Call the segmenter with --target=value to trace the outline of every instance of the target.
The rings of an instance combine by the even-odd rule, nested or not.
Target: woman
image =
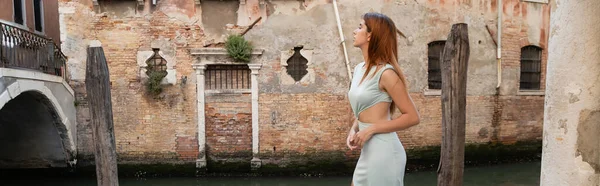
[[[355,116],[355,120],[347,138],[347,145],[352,150],[360,148],[361,153],[355,169],[352,181],[352,186],[402,186],[406,161],[406,153],[395,131],[406,129],[419,123],[420,117],[408,92],[404,76],[398,65],[398,59],[396,29],[394,22],[388,17],[379,13],[367,13],[354,33],[354,46],[360,48],[363,54],[364,61],[355,67],[350,90],[348,94],[350,103]],[[391,120],[392,114],[396,107],[402,113],[400,117]]]

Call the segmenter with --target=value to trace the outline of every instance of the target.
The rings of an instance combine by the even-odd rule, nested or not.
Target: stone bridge
[[[69,86],[65,77],[67,57],[61,51],[57,43],[50,39],[15,26],[0,22],[0,145],[3,149],[0,153],[0,169],[7,168],[31,168],[64,167],[75,163],[76,151],[76,114],[73,89]]]
[[[4,148],[0,153],[0,168],[32,168],[55,167],[64,167],[74,163],[76,152],[76,115],[74,93],[63,77],[27,69],[5,68],[0,68],[0,146]]]

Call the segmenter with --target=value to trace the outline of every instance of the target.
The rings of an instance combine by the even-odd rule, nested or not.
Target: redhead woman
[[[396,27],[393,21],[385,15],[378,13],[366,13],[362,18],[360,25],[354,32],[354,41],[353,45],[362,51],[364,61],[355,67],[350,89],[348,93],[349,101],[355,116],[355,120],[347,138],[347,145],[351,150],[360,149],[361,153],[354,172],[351,186],[402,186],[407,158],[405,150],[396,132],[418,124],[420,120],[419,114],[409,94],[405,78],[398,64],[398,59]],[[396,119],[391,117],[396,108],[402,113]]]

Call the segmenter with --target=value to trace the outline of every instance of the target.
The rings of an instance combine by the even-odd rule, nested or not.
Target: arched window
[[[445,45],[445,41],[433,41],[428,44],[428,88],[431,89],[441,89],[442,84],[441,71],[441,56]]]
[[[540,90],[541,68],[541,60],[542,48],[535,46],[526,46],[521,49],[521,56],[520,63],[521,61],[520,84],[520,90]]]

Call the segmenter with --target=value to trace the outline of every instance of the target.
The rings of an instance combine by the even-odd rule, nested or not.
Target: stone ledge
[[[548,0],[522,0],[525,2],[539,3],[546,4],[548,3]]]
[[[215,56],[224,55],[228,55],[227,50],[224,48],[192,48],[194,49],[190,49],[190,54],[193,55],[217,55]],[[261,55],[264,53],[264,49],[253,49],[252,53],[250,54],[255,55]]]
[[[213,90],[206,90],[204,91],[206,96],[209,96],[217,94],[249,94],[251,93],[251,89],[224,89],[218,90],[220,89],[217,89]]]
[[[545,90],[519,90],[517,93],[518,96],[544,96],[545,94]]]
[[[423,92],[424,96],[441,96],[441,90],[437,89],[428,89]]]

